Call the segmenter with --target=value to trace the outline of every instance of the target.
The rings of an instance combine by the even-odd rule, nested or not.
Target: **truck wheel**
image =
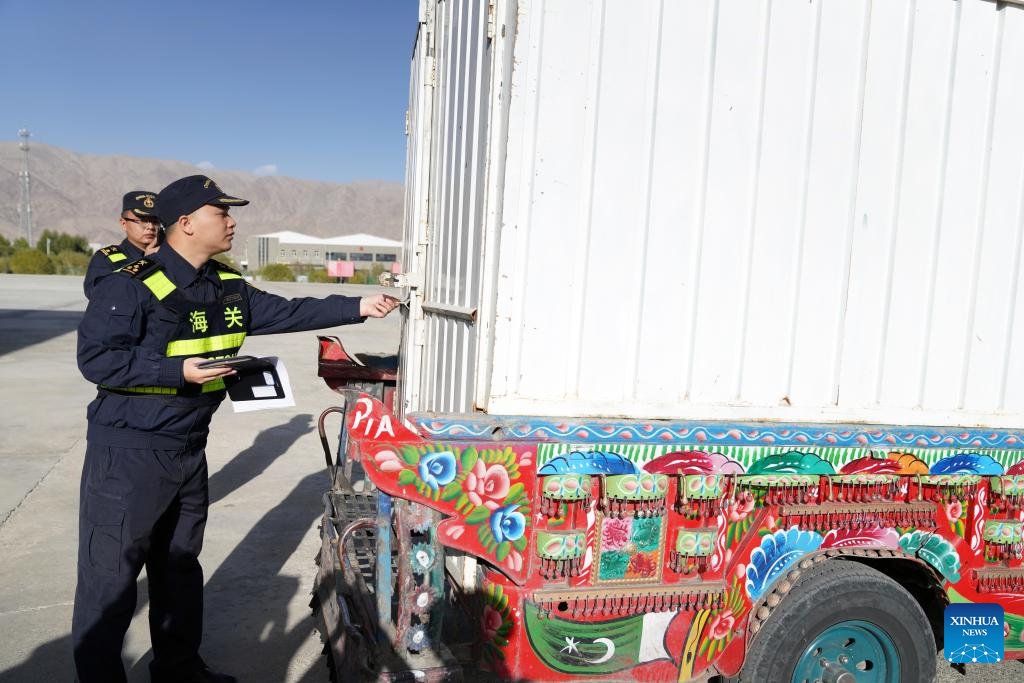
[[[890,683],[931,681],[935,678],[937,649],[929,621],[917,601],[895,581],[874,569],[852,561],[830,560],[811,566],[793,580],[791,589],[780,597],[778,589],[773,595],[781,598],[749,642],[746,660],[737,680],[752,683],[778,682],[809,683],[829,681],[833,683]]]

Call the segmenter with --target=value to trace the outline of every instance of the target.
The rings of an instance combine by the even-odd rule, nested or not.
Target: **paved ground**
[[[317,527],[322,508],[321,495],[328,482],[315,422],[337,397],[316,375],[316,332],[250,338],[245,345],[246,354],[281,356],[289,371],[298,404],[293,408],[234,415],[226,404],[215,417],[209,449],[211,508],[203,554],[207,612],[203,651],[210,663],[248,683],[309,683],[327,681],[327,670],[308,607],[319,540]],[[73,680],[69,635],[75,576],[78,485],[84,451],[85,407],[95,391],[78,373],[75,363],[75,329],[85,307],[80,277],[0,275],[0,406],[0,625],[0,683]],[[332,329],[351,351],[393,353],[397,348],[399,317]],[[124,658],[131,683],[148,681],[149,643],[144,585],[138,610],[127,638]],[[287,296],[368,293],[378,288],[264,282],[263,288]],[[340,418],[331,415],[327,429],[336,434]]]
[[[315,422],[321,412],[337,400],[316,374],[316,332],[250,338],[245,353],[282,356],[289,370],[298,403],[294,408],[235,415],[226,404],[216,416],[209,451],[211,509],[204,551],[207,614],[203,649],[208,662],[248,683],[316,683],[327,681],[326,667],[308,607],[319,537],[320,496],[328,483]],[[69,635],[75,575],[78,484],[84,449],[85,407],[95,390],[80,377],[74,362],[75,328],[85,306],[80,278],[51,276],[0,276],[0,517],[0,683],[73,680]],[[399,319],[395,317],[329,331],[342,337],[349,351],[392,353],[397,347]],[[140,605],[127,638],[124,656],[131,683],[148,682],[149,645],[144,585],[140,587]],[[1014,682],[1024,680],[1024,665],[1017,662],[970,667],[965,678],[938,659],[941,683]],[[362,294],[377,289],[328,285],[265,283],[265,289],[287,296],[321,296],[328,293]],[[336,434],[338,416],[331,416],[327,429]]]

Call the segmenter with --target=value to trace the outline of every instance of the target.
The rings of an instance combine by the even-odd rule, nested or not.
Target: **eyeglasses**
[[[155,219],[143,219],[131,218],[122,216],[122,220],[133,223],[140,224],[159,225],[159,221]]]

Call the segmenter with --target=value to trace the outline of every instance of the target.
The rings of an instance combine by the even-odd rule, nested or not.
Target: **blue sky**
[[[405,148],[404,117],[407,104],[409,63],[417,22],[419,0],[0,0],[0,140],[16,141],[19,128],[29,127],[35,141],[90,154],[114,154],[183,161],[218,169],[240,170],[299,178],[343,182],[372,179],[403,181]]]

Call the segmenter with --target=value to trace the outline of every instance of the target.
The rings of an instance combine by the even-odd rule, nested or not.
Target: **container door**
[[[418,384],[413,378],[419,377],[420,359],[414,337],[422,328],[422,315],[418,302],[419,285],[424,269],[423,249],[426,242],[428,200],[427,193],[430,174],[431,124],[433,104],[433,30],[433,0],[421,0],[418,29],[413,48],[410,73],[409,103],[406,115],[407,157],[406,163],[403,250],[401,268],[406,274],[404,294],[410,305],[402,310],[404,318],[399,351],[401,369],[398,384],[398,409],[401,413],[411,404],[418,402]]]
[[[405,228],[405,265],[410,301],[403,337],[401,403],[402,411],[470,412],[474,407],[481,298],[490,290],[483,277],[487,235],[495,221],[487,219],[486,206],[493,49],[495,33],[493,4],[476,0],[424,0],[421,4],[421,23],[413,58],[410,99]]]

